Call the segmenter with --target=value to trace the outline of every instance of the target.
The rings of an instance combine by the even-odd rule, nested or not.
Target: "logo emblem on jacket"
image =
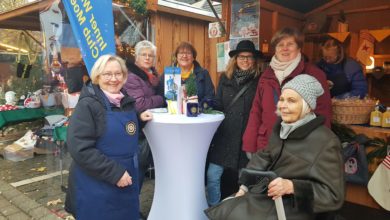
[[[129,122],[126,124],[126,130],[129,135],[134,135],[136,132],[136,126],[135,122],[131,122],[133,121]]]

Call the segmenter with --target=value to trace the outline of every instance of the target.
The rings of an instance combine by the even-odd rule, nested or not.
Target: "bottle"
[[[379,106],[376,106],[374,111],[372,113],[371,111],[370,120],[370,125],[373,126],[381,126],[382,122],[382,114],[379,110]]]
[[[269,52],[269,45],[267,40],[263,40],[262,47],[261,52],[262,50],[263,55],[264,54]]]
[[[387,106],[386,111],[387,112],[383,113],[382,118],[382,127],[386,128],[390,128],[390,107],[388,107]]]

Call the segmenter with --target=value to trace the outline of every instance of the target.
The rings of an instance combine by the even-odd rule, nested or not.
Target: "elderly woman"
[[[247,168],[258,170],[267,170],[275,172],[278,177],[270,182],[265,193],[256,192],[258,186],[252,184],[249,177],[241,174],[240,181],[241,185],[235,199],[226,201],[226,206],[236,203],[235,208],[231,211],[229,216],[224,216],[224,220],[237,219],[262,219],[266,220],[277,219],[274,200],[282,196],[287,219],[308,220],[314,219],[319,213],[328,212],[339,209],[343,205],[345,185],[343,175],[343,162],[341,152],[341,144],[337,136],[328,128],[324,125],[325,117],[314,114],[317,104],[317,98],[321,96],[324,91],[320,83],[312,76],[305,74],[301,74],[285,84],[277,104],[277,114],[281,117],[275,125],[268,145],[265,150],[257,152],[248,163]]]
[[[364,98],[367,94],[368,89],[367,82],[365,78],[360,64],[350,58],[346,57],[343,46],[335,39],[327,39],[321,44],[321,48],[320,53],[321,59],[316,65],[323,70],[326,74],[329,85],[331,96],[337,98],[341,99],[351,97],[357,97]]]
[[[155,68],[154,68],[156,53],[156,47],[149,41],[146,40],[138,42],[135,46],[135,63],[127,62],[126,64],[129,71],[127,80],[123,87],[129,95],[136,99],[136,110],[140,112],[144,111],[148,109],[160,107],[163,105],[163,97],[156,94],[156,88],[159,83],[159,78]]]
[[[318,99],[318,106],[315,111],[316,114],[321,115],[325,117],[325,124],[330,128],[331,114],[331,101],[325,74],[318,68],[314,65],[305,62],[300,51],[303,45],[303,35],[296,29],[287,27],[280,30],[274,35],[271,41],[271,46],[275,49],[275,54],[272,58],[269,68],[261,75],[257,88],[257,91],[253,102],[247,127],[243,137],[243,150],[247,152],[248,157],[257,150],[264,149],[272,132],[272,128],[276,122],[277,116],[274,114],[281,91],[281,87],[290,80],[304,72],[316,78],[321,84],[325,91]]]
[[[122,88],[127,78],[127,69],[122,59],[113,55],[103,55],[97,60],[92,69],[91,74],[92,83],[88,82],[82,89],[78,103],[69,123],[67,141],[68,149],[73,159],[70,171],[65,207],[67,211],[73,214],[77,220],[88,219],[139,219],[139,204],[138,169],[137,155],[138,149],[138,136],[140,128],[135,108],[135,102]],[[139,115],[142,121],[150,121],[153,115],[149,112],[144,112]]]
[[[214,99],[214,86],[212,82],[208,71],[200,66],[200,65],[196,60],[197,52],[195,48],[191,44],[187,42],[183,42],[178,45],[175,51],[175,55],[176,61],[177,66],[181,68],[181,72],[182,84],[185,84],[190,75],[193,74],[195,75],[197,92],[198,100],[200,104],[204,99]]]
[[[215,205],[221,200],[221,179],[224,169],[230,169],[236,172],[238,178],[238,170],[246,165],[248,161],[245,154],[241,149],[242,141],[242,134],[246,127],[253,98],[255,94],[257,84],[260,74],[260,60],[261,52],[256,49],[252,41],[246,40],[239,42],[235,50],[229,52],[230,59],[226,71],[221,76],[217,91],[215,109],[224,112],[225,118],[215,135],[210,149],[208,155],[209,166],[207,172],[207,192],[209,205]]]
[[[154,67],[156,54],[156,48],[154,44],[149,41],[145,40],[138,42],[135,46],[135,63],[130,62],[126,62],[129,71],[127,80],[123,87],[125,91],[127,91],[128,95],[136,99],[136,109],[139,113],[148,109],[161,107],[165,104],[162,96],[156,93],[157,87],[159,83],[159,77]],[[145,152],[144,154],[140,154],[139,161],[139,183],[140,189],[142,188],[143,180],[149,166],[152,162],[152,157],[150,149],[141,149],[140,152]],[[140,148],[148,148],[147,140],[142,132],[140,135]]]

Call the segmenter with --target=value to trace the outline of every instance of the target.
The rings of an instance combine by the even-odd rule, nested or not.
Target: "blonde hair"
[[[337,50],[337,58],[335,64],[341,63],[345,58],[345,52],[343,46],[336,40],[332,38],[326,40],[321,44],[320,57],[322,60],[324,50],[328,51],[331,50]]]
[[[235,70],[238,69],[237,61],[237,57],[239,53],[230,58],[226,68],[226,70],[224,73],[228,79],[231,79]],[[253,69],[255,70],[254,75],[255,78],[261,74],[260,70],[261,68],[261,63],[259,58],[257,57],[255,57],[255,59],[252,70]]]
[[[102,73],[108,62],[113,61],[117,61],[120,65],[122,71],[123,77],[123,83],[125,83],[127,79],[128,71],[124,60],[118,56],[109,54],[105,55],[103,55],[98,58],[94,64],[91,71],[91,75],[90,77],[93,84],[98,84],[99,77]]]

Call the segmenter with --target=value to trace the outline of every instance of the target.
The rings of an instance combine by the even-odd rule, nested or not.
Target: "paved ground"
[[[33,158],[18,162],[9,161],[0,156],[0,220],[5,219],[19,220],[30,219],[72,219],[69,213],[64,210],[65,193],[61,190],[60,159],[59,154],[49,154],[45,155],[35,155]],[[153,196],[154,186],[154,180],[146,177],[140,198],[141,204],[141,212],[145,217],[149,212]],[[63,159],[63,166],[66,173],[71,160],[69,155],[65,155]],[[65,186],[67,182],[67,174],[64,174],[63,180]]]

